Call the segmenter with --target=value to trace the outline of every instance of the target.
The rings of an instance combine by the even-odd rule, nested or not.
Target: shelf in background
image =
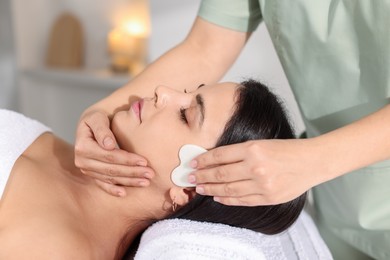
[[[33,69],[29,69],[21,70],[19,75],[23,77],[27,77],[33,79],[48,81],[58,83],[70,83],[69,87],[76,87],[101,88],[114,90],[126,84],[131,78],[129,74],[122,74],[114,73],[108,69],[94,70],[74,70],[39,68],[35,68]]]

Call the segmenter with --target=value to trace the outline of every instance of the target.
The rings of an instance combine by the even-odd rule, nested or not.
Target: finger
[[[259,189],[252,180],[246,180],[242,181],[228,183],[214,184],[204,184],[196,186],[196,192],[202,195],[222,197],[239,197],[257,194],[259,193]]]
[[[88,173],[98,173],[105,176],[112,177],[140,178],[150,179],[154,177],[154,171],[150,167],[136,166],[131,166],[115,164],[111,164],[102,162],[101,161],[88,159],[85,163],[85,164],[82,168],[82,172],[87,175],[91,175]]]
[[[214,201],[229,206],[260,206],[275,205],[269,201],[264,197],[262,195],[256,194],[255,195],[251,195],[240,197],[214,197]]]
[[[193,160],[191,161],[190,165],[194,168],[200,169],[214,166],[216,165],[234,163],[243,160],[245,153],[245,149],[242,143],[238,144],[234,144],[225,146],[218,147],[211,150],[198,156]]]
[[[89,172],[89,176],[95,179],[108,184],[118,185],[122,186],[131,187],[145,187],[150,185],[150,181],[148,179],[142,178],[135,178],[117,177],[113,177],[92,172]]]
[[[191,183],[201,184],[210,183],[225,183],[246,180],[250,179],[250,171],[244,169],[242,163],[234,163],[230,164],[222,165],[215,167],[199,170],[190,174],[188,178]]]
[[[75,160],[76,166],[80,168],[90,169],[95,168],[92,161],[86,158],[92,158],[98,161],[105,162],[105,163],[122,165],[131,166],[146,166],[147,162],[145,158],[137,154],[127,152],[127,151],[119,149],[108,151],[103,149],[95,142],[91,142],[84,146],[78,145],[75,146],[75,156],[76,154]],[[88,151],[84,148],[88,146]]]
[[[114,136],[111,130],[110,129],[110,121],[107,115],[103,113],[94,113],[85,121],[86,125],[90,128],[96,141],[97,141],[99,145],[105,149],[110,150],[114,149],[116,146],[116,141]]]
[[[146,187],[150,185],[150,181],[148,179],[138,178],[133,178],[117,177],[113,177],[111,180],[113,184],[118,185],[129,187]]]
[[[95,180],[95,181],[100,188],[105,191],[109,194],[110,194],[117,197],[122,197],[126,196],[126,191],[124,187],[119,186],[115,185],[100,181],[101,180]]]

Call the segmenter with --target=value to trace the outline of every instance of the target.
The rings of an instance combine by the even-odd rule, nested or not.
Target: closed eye
[[[185,113],[186,111],[186,109],[182,108],[181,107],[179,113],[180,119],[183,123],[188,124],[188,121]]]
[[[158,96],[156,92],[154,94],[154,103],[157,104],[158,98]]]

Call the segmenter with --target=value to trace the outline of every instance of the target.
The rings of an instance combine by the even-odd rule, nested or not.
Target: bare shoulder
[[[50,224],[44,230],[40,229],[40,230],[33,227],[27,228],[0,229],[0,259],[43,259],[56,259],[60,260],[64,259],[92,259],[92,252],[90,244],[86,238],[78,235],[73,231],[62,230],[58,232],[60,230],[46,230],[52,228]]]
[[[50,132],[45,132],[36,139],[23,153],[23,155],[30,158],[39,160],[40,159],[46,159],[47,156],[52,154],[56,152],[60,152],[63,153],[63,150],[73,152],[73,146],[65,141],[59,137]]]

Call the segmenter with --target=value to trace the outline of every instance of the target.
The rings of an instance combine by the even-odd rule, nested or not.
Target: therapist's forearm
[[[355,170],[383,160],[390,159],[390,105],[388,105],[376,112],[349,125],[320,136],[313,139],[316,146],[321,152],[316,155],[322,156],[321,160],[326,163],[323,166],[327,168],[323,177],[323,181],[329,180]]]
[[[129,100],[129,96],[134,95],[142,97],[149,96],[153,96],[153,92],[156,86],[161,85],[165,85],[180,90],[188,89],[189,90],[194,89],[200,84],[206,84],[213,83],[219,80],[235,61],[244,45],[248,37],[246,33],[232,31],[209,23],[199,18],[197,18],[191,31],[186,39],[180,44],[173,48],[147,67],[142,73],[127,84],[108,97],[104,99],[87,109],[85,113],[92,110],[102,110],[111,115],[118,107],[128,104]]]

